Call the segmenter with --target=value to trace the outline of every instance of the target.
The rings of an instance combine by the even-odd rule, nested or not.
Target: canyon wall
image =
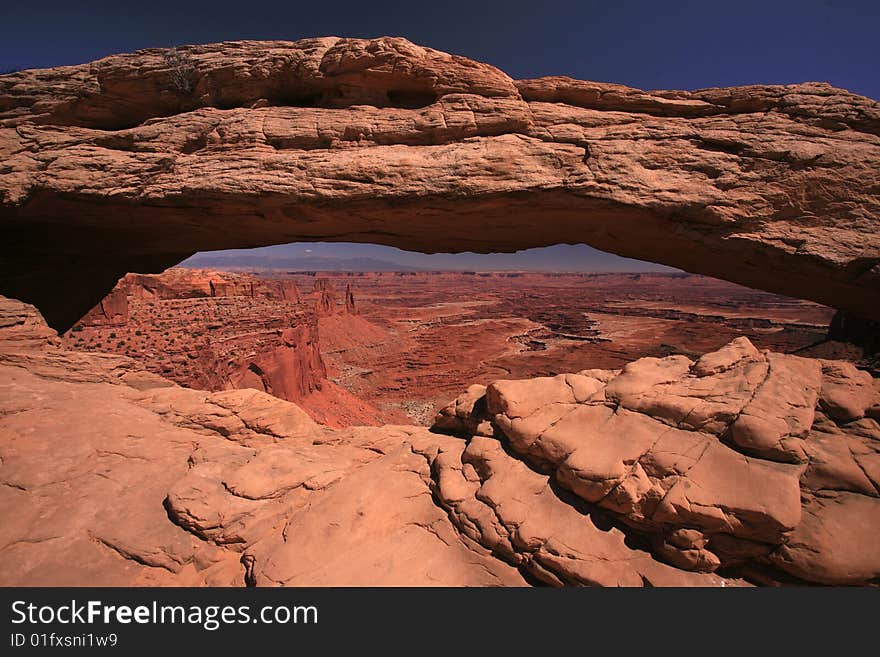
[[[109,295],[83,317],[64,338],[69,347],[87,351],[108,351],[136,358],[150,370],[186,386],[212,391],[251,388],[300,405],[327,425],[376,424],[397,417],[383,413],[331,382],[322,356],[319,329],[320,319],[338,318],[336,330],[358,330],[345,321],[355,296],[350,288],[346,291],[347,303],[340,300],[333,285],[320,278],[314,291],[304,295],[292,279],[262,278],[244,274],[173,268],[159,275],[129,274],[123,277]]]

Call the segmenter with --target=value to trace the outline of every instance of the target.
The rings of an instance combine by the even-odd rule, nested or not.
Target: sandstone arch
[[[147,50],[77,66],[0,75],[0,293],[36,304],[53,327],[64,331],[105,294],[123,272],[161,270],[196,251],[308,240],[366,241],[423,251],[507,251],[562,242],[582,242],[609,251],[824,303],[865,318],[880,319],[880,103],[822,84],[647,92],[615,85],[556,78],[515,81],[496,68],[392,38],[360,40],[329,37],[292,42],[234,42],[165,50]]]

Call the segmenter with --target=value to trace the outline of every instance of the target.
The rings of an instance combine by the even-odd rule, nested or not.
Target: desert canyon
[[[115,55],[89,64],[0,75],[0,507],[0,585],[347,586],[643,586],[878,585],[880,574],[880,103],[822,83],[652,92],[558,77],[519,81],[488,65],[391,38],[364,40],[329,37],[292,42],[233,42]],[[502,251],[578,242],[682,270],[650,273],[435,271],[222,271],[175,266],[193,253],[298,241],[371,242],[425,252]]]

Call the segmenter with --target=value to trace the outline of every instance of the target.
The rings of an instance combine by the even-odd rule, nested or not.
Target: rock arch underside
[[[156,273],[199,251],[302,241],[374,242],[423,252],[508,251],[563,242],[578,243],[832,306],[848,317],[880,321],[880,104],[822,83],[655,92],[559,77],[515,81],[494,67],[392,38],[361,40],[330,37],[291,42],[234,42],[116,55],[89,64],[0,75],[0,435],[0,584],[356,585],[360,584],[726,586],[772,583],[878,584],[880,573],[880,383],[851,363],[759,350],[744,337],[701,357],[640,358],[619,370],[594,370],[469,386],[436,415],[433,425],[330,428],[262,386],[212,392],[181,387],[125,356],[71,350],[57,338],[103,298],[125,272]],[[320,364],[308,326],[280,328],[279,357]],[[101,305],[102,321],[112,323],[127,302],[121,293]],[[296,390],[320,384],[303,378]]]
[[[158,271],[197,251],[312,240],[374,242],[420,251],[508,251],[563,242],[586,243],[609,252],[655,262],[829,305],[868,319],[880,319],[880,104],[822,83],[655,92],[559,77],[515,81],[494,67],[392,38],[369,40],[322,38],[293,42],[236,42],[116,55],[89,64],[0,75],[0,220],[3,230],[1,292],[37,304],[51,325],[65,330],[99,300],[126,271]]]

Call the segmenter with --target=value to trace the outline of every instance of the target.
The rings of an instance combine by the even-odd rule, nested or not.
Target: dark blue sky
[[[627,84],[644,89],[669,88],[688,89],[756,83],[791,83],[812,80],[825,81],[880,100],[880,0],[762,0],[652,2],[629,0],[562,2],[551,0],[492,2],[445,0],[428,4],[415,1],[344,0],[296,2],[213,1],[80,2],[10,1],[0,11],[0,70],[81,63],[109,54],[143,48],[237,39],[290,39],[329,35],[363,37],[398,35],[425,45],[491,63],[516,78],[557,75]],[[337,247],[344,258],[360,254],[361,247]],[[585,267],[589,268],[593,251],[583,248]]]

